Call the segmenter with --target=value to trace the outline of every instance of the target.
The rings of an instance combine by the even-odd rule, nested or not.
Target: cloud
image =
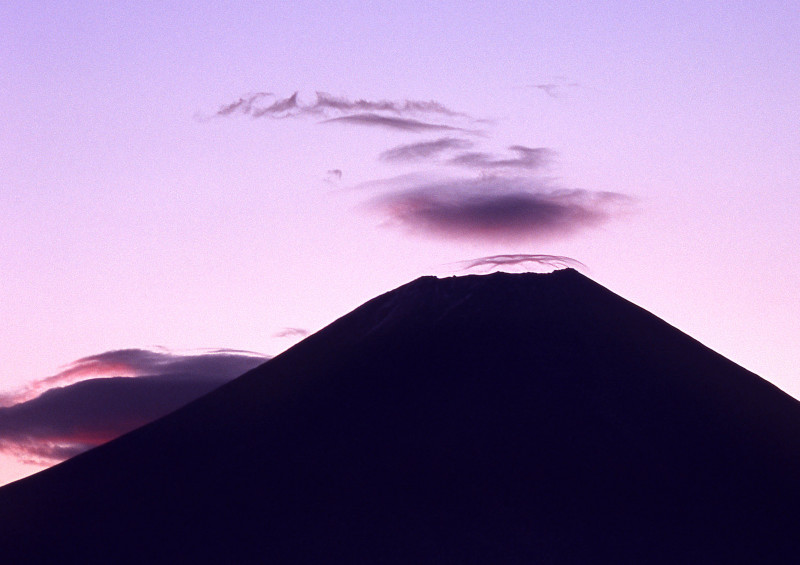
[[[540,90],[549,96],[554,97],[558,97],[562,86],[558,84],[550,83],[546,83],[542,84],[538,84],[530,85],[530,88],[536,89]]]
[[[289,328],[284,328],[280,331],[274,334],[273,333],[273,337],[282,338],[288,338],[305,337],[311,333],[307,330],[302,328],[288,327]]]
[[[551,270],[555,269],[574,268],[585,268],[586,266],[581,262],[566,256],[539,254],[502,254],[498,255],[487,256],[461,262],[464,270],[481,269],[486,269],[490,270],[494,269],[514,267],[521,267],[527,269],[539,267],[544,267]]]
[[[233,103],[221,107],[216,114],[220,116],[226,116],[238,112],[248,114],[252,111],[253,105],[256,101],[268,96],[272,96],[272,93],[263,92],[259,92],[239,98],[239,100]]]
[[[56,374],[33,382],[20,391],[0,395],[0,407],[7,406],[34,398],[44,391],[57,386],[62,386],[89,378],[119,376],[133,377],[138,376],[182,372],[191,373],[203,376],[212,376],[235,377],[267,358],[263,354],[233,349],[214,349],[182,354],[158,349],[145,349],[131,348],[104,352],[79,359],[69,364]]]
[[[358,99],[354,100],[344,97],[336,97],[324,92],[316,92],[314,102],[304,104],[299,100],[297,91],[287,98],[276,98],[272,93],[260,92],[240,97],[237,101],[221,106],[213,116],[225,117],[237,114],[248,115],[254,118],[284,118],[308,116],[327,118],[323,121],[339,121],[414,131],[433,129],[461,129],[452,126],[430,123],[409,117],[434,115],[440,118],[469,118],[466,114],[454,111],[437,101],[409,100],[372,100]],[[267,97],[273,97],[271,103],[264,104]]]
[[[447,165],[452,174],[455,167],[480,171],[480,178],[448,178],[437,180],[431,167],[412,176],[380,180],[359,186],[381,189],[382,195],[372,199],[367,206],[385,217],[391,223],[424,235],[450,238],[509,242],[541,240],[568,236],[588,228],[598,226],[621,214],[633,200],[619,193],[564,189],[552,186],[538,176],[556,154],[551,149],[517,144],[508,146],[506,155],[474,149],[476,143],[459,134],[477,135],[488,139],[488,131],[471,129],[479,120],[432,100],[372,100],[341,97],[317,91],[313,102],[299,101],[297,91],[287,98],[267,98],[267,92],[248,95],[219,109],[217,116],[229,116],[237,113],[260,117],[277,118],[311,116],[318,118],[320,123],[367,126],[413,133],[447,132],[437,139],[391,147],[379,154],[380,161],[419,163],[426,165]],[[578,85],[557,76],[552,82],[529,85],[525,87],[540,90],[549,96],[557,96],[564,90]],[[341,171],[332,168],[325,179],[330,183],[341,180]]]
[[[425,122],[411,118],[406,118],[394,116],[387,116],[375,113],[360,113],[355,114],[326,119],[321,123],[341,123],[368,126],[374,126],[410,132],[441,131],[459,131],[471,133],[477,132],[458,127],[437,123]]]
[[[617,193],[580,190],[554,189],[536,179],[521,177],[485,176],[479,178],[421,182],[412,183],[375,198],[369,207],[388,218],[389,222],[423,234],[449,238],[506,241],[540,240],[566,236],[608,221],[630,204],[631,198]]]
[[[579,87],[581,85],[575,82],[568,82],[565,77],[557,77],[555,82],[532,84],[527,85],[527,88],[538,90],[553,98],[561,98],[565,93],[566,89]]]
[[[167,352],[138,349],[125,349],[102,353],[78,360],[57,375],[43,379],[18,395],[6,395],[5,404],[0,409],[0,449],[27,462],[51,464],[101,444],[172,411],[266,361],[266,356],[249,352],[222,349],[182,355]]]
[[[295,92],[288,98],[277,100],[267,107],[263,108],[254,108],[249,113],[255,118],[266,116],[277,118],[292,117],[304,111],[299,105],[297,99],[299,93]]]
[[[509,146],[509,150],[516,153],[517,157],[502,159],[483,152],[465,152],[450,159],[450,163],[463,166],[484,169],[538,169],[546,165],[554,154],[552,150],[545,148],[532,148],[520,145]]]
[[[343,174],[342,170],[338,169],[331,169],[326,172],[325,181],[333,184],[341,181]]]
[[[350,100],[345,97],[335,97],[327,93],[318,91],[316,94],[317,100],[308,110],[312,112],[325,112],[331,109],[342,113],[387,112],[399,115],[416,114],[439,114],[447,116],[456,116],[467,117],[462,113],[453,111],[437,101],[404,100],[398,101],[385,100],[373,101],[362,99]]]
[[[416,161],[434,158],[446,151],[469,148],[474,144],[470,141],[456,138],[446,137],[436,140],[402,145],[386,150],[380,154],[380,159],[384,161]]]

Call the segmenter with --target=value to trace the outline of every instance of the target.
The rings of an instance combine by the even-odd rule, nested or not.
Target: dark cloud
[[[568,235],[608,221],[631,201],[627,196],[610,192],[593,192],[581,190],[551,189],[534,179],[484,176],[476,179],[455,179],[415,184],[394,190],[373,200],[372,207],[392,222],[423,234],[447,237],[504,241],[519,240],[537,240]]]
[[[314,102],[302,103],[296,92],[285,99],[266,99],[266,92],[248,96],[219,109],[218,115],[246,114],[256,117],[274,117],[316,116],[321,122],[374,127],[414,133],[443,132],[438,139],[396,146],[382,152],[379,157],[382,161],[448,165],[481,171],[482,177],[433,180],[432,169],[399,179],[386,179],[360,185],[380,189],[382,194],[368,204],[393,223],[423,234],[454,238],[502,241],[531,241],[566,236],[603,223],[620,214],[632,200],[618,193],[553,188],[538,176],[555,155],[551,149],[517,144],[509,146],[507,155],[473,150],[475,144],[458,133],[486,137],[484,130],[467,129],[480,121],[465,114],[456,112],[436,101],[351,99],[317,91]],[[527,85],[555,97],[566,88],[576,86],[557,76],[553,82]],[[335,182],[341,178],[341,170],[329,170],[326,181]]]
[[[266,357],[255,353],[230,350],[216,350],[188,355],[138,349],[126,349],[108,352],[80,359],[55,376],[44,379],[17,396],[17,403],[6,402],[0,409],[0,449],[21,459],[41,463],[54,463],[101,444],[172,411],[266,361]]]
[[[441,153],[452,150],[466,149],[474,145],[471,141],[455,138],[448,137],[430,141],[401,145],[385,151],[380,154],[380,159],[386,161],[418,161],[438,157]]]
[[[475,132],[458,127],[438,123],[426,122],[411,118],[406,118],[394,116],[387,116],[375,113],[360,113],[355,114],[326,119],[321,123],[341,123],[368,126],[374,126],[410,132],[441,131],[458,131],[471,133]]]
[[[44,391],[53,387],[66,385],[81,380],[96,377],[153,375],[182,372],[206,376],[234,377],[266,359],[264,355],[252,352],[230,349],[216,349],[188,354],[179,354],[165,350],[159,350],[131,348],[110,351],[82,358],[71,363],[56,374],[33,382],[23,390],[9,394],[0,395],[0,407],[7,406],[36,397]]]
[[[461,262],[463,266],[464,270],[479,269],[484,268],[493,269],[513,267],[521,267],[527,269],[538,267],[544,267],[548,269],[579,268],[585,268],[585,265],[579,261],[566,256],[539,254],[502,254],[498,255],[493,255]]]
[[[554,152],[546,148],[532,148],[520,145],[509,146],[509,150],[517,154],[514,158],[497,158],[487,153],[481,152],[466,152],[451,158],[450,163],[463,166],[485,169],[527,169],[531,170],[541,168],[548,163]]]

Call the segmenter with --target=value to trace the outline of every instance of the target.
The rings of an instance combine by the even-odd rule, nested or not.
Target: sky
[[[0,485],[110,438],[261,362],[366,301],[419,276],[572,266],[791,394],[800,398],[800,51],[800,11],[795,2],[724,3],[668,2],[658,6],[624,2],[389,2],[366,5],[352,2],[196,2],[0,2],[0,318]],[[90,418],[100,399],[115,398],[110,419]]]

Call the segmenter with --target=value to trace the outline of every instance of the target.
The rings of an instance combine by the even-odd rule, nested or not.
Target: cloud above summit
[[[317,91],[311,101],[303,102],[296,92],[284,99],[267,92],[252,93],[219,108],[216,116],[248,115],[254,118],[270,117],[276,119],[309,116],[318,118],[318,123],[369,127],[411,134],[438,134],[442,137],[391,146],[377,154],[379,162],[417,167],[416,173],[378,179],[361,185],[376,190],[365,207],[383,218],[386,224],[402,227],[409,232],[429,237],[481,242],[546,241],[574,235],[608,222],[631,208],[632,199],[620,193],[567,188],[541,175],[557,157],[554,149],[518,143],[500,149],[493,147],[490,131],[473,129],[476,123],[488,127],[492,121],[473,117],[434,100],[348,98]],[[558,97],[564,89],[578,85],[559,79],[553,82],[528,85],[552,97]]]
[[[266,361],[266,356],[250,352],[222,349],[189,354],[177,354],[165,351],[138,349],[125,349],[111,351],[79,359],[57,374],[37,381],[21,392],[0,396],[0,450],[23,461],[41,464],[52,464],[108,441],[176,409]]]
[[[534,268],[541,268],[549,270],[555,270],[569,268],[586,268],[584,264],[572,258],[558,255],[538,254],[523,254],[503,254],[487,256],[460,262],[464,270],[490,270],[516,268],[527,270]]]
[[[383,216],[389,224],[398,225],[418,234],[440,237],[502,242],[521,241],[544,241],[559,237],[571,235],[607,222],[620,213],[630,204],[630,198],[618,193],[551,188],[540,180],[526,177],[484,176],[476,178],[464,178],[424,181],[412,180],[377,197],[371,203],[370,208]]]

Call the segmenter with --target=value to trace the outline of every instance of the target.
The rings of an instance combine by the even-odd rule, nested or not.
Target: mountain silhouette
[[[0,489],[0,560],[5,563],[447,564],[620,564],[797,563],[800,558],[800,403],[778,389],[572,269],[545,274],[497,274],[445,278],[423,277],[370,301],[280,355],[174,413],[53,468]]]

